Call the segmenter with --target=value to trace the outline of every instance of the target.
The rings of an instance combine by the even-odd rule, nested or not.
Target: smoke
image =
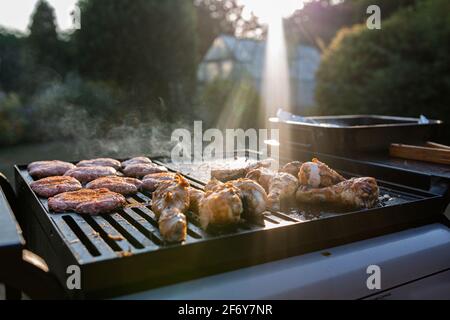
[[[146,155],[169,157],[174,144],[170,140],[172,131],[178,128],[187,127],[183,121],[177,121],[171,122],[153,117],[149,120],[144,120],[136,114],[132,113],[118,121],[100,117],[93,116],[83,108],[67,105],[61,108],[58,114],[51,115],[41,114],[40,119],[35,122],[35,129],[45,141],[63,141],[61,154],[74,160],[96,157],[104,157],[125,158],[133,156]],[[59,156],[55,154],[53,158]]]
[[[33,121],[30,129],[31,140],[36,139],[43,142],[56,141],[62,141],[61,154],[74,160],[100,156],[120,158],[125,158],[138,155],[169,156],[173,145],[170,141],[172,131],[181,127],[187,127],[182,120],[175,121],[165,118],[170,111],[160,102],[154,102],[144,106],[137,106],[118,90],[102,84],[87,82],[78,77],[69,77],[62,83],[57,83],[44,89],[32,98],[30,119]],[[48,157],[59,157],[56,153]]]
[[[172,131],[185,125],[180,121],[171,123],[155,118],[140,123],[138,115],[130,115],[118,123],[110,124],[106,121],[91,117],[86,111],[80,110],[76,111],[72,109],[64,114],[56,129],[56,132],[62,132],[70,138],[66,147],[68,152],[76,159],[105,156],[106,157],[125,158],[133,156],[146,155],[169,157],[173,144],[170,140]]]

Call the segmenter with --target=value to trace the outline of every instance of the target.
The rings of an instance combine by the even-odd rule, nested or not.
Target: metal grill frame
[[[86,217],[73,213],[54,214],[48,212],[46,201],[36,196],[29,185],[32,180],[26,169],[26,165],[15,166],[16,188],[20,202],[28,243],[31,248],[45,258],[51,269],[64,285],[68,276],[66,266],[79,265],[82,278],[81,290],[67,290],[69,298],[105,298],[178,282],[326,248],[432,222],[439,219],[442,196],[403,186],[382,183],[383,188],[388,188],[394,192],[410,197],[410,201],[401,204],[329,216],[320,219],[303,222],[281,212],[271,212],[265,218],[265,226],[246,224],[220,235],[211,235],[189,221],[187,240],[181,244],[163,244],[154,215],[149,208],[149,194],[140,193],[136,196],[126,198],[131,205],[119,213]],[[201,182],[186,176],[194,187],[202,187]],[[138,199],[146,201],[147,206],[136,205]]]

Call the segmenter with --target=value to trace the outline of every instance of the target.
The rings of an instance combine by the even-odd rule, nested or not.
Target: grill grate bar
[[[115,251],[129,251],[131,246],[123,235],[114,228],[110,223],[100,216],[90,216],[87,220],[94,229],[98,231],[107,244]]]
[[[145,237],[135,228],[131,225],[121,216],[117,213],[111,214],[105,214],[101,216],[110,223],[115,229],[119,231],[121,235],[125,237],[130,244],[136,249],[141,249],[145,247],[143,243],[147,241]]]
[[[74,214],[69,217],[71,217],[78,227],[103,256],[110,257],[114,256],[114,252],[108,244],[104,241],[99,232],[92,228],[85,218],[89,218]]]
[[[152,224],[148,222],[145,218],[140,215],[132,208],[125,208],[121,215],[130,223],[150,240],[155,244],[159,246],[165,241],[160,237],[158,229]]]
[[[69,216],[65,215],[54,215],[52,218],[55,223],[65,239],[75,253],[78,259],[82,262],[86,258],[84,257],[98,256],[101,254],[90,241],[77,226],[76,222]],[[84,243],[81,239],[85,240]]]
[[[143,192],[139,192],[135,195],[135,199],[138,198],[139,198],[139,199],[142,204],[142,201],[149,204],[150,206],[151,202],[151,198],[148,196],[142,193]]]

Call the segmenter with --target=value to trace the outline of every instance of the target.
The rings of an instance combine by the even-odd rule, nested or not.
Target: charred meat
[[[82,189],[82,185],[79,181],[72,177],[64,176],[53,176],[34,181],[30,185],[31,189],[39,196],[48,198],[64,192],[75,191]]]
[[[100,189],[83,189],[76,191],[62,193],[48,199],[48,203],[49,209],[55,212],[62,212],[73,211],[82,214],[98,214],[107,213],[121,209],[126,205],[126,201],[123,195],[116,193],[104,188]]]
[[[112,176],[117,175],[117,171],[111,167],[97,166],[91,167],[77,167],[67,171],[64,175],[67,176],[71,176],[75,178],[83,184],[92,181],[101,177]]]
[[[50,161],[39,161],[30,163],[27,168],[30,175],[34,178],[40,179],[52,176],[61,176],[65,174],[69,170],[76,167],[71,163],[61,161],[57,160],[52,160]]]
[[[108,176],[106,177],[102,177],[94,180],[90,182],[86,185],[86,188],[91,189],[96,189],[105,188],[111,191],[125,195],[129,195],[136,194],[143,184],[140,180],[133,178],[114,176]]]

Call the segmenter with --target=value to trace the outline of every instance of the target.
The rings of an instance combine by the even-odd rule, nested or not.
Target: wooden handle
[[[397,144],[393,143],[390,147],[390,155],[393,157],[423,161],[450,165],[450,149],[444,149],[436,148],[424,147],[409,145]]]
[[[429,141],[427,142],[426,143],[426,147],[442,149],[450,150],[450,146],[445,145]]]

